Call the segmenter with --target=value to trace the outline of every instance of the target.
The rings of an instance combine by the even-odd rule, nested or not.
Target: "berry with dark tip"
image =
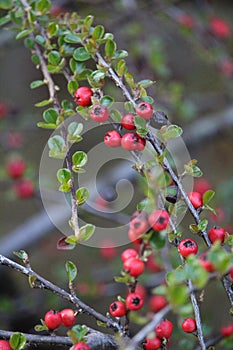
[[[115,301],[110,305],[109,310],[110,314],[115,317],[121,317],[125,315],[127,311],[126,306],[123,302],[119,301]]]
[[[104,105],[98,104],[94,106],[93,107],[90,112],[90,116],[93,121],[97,122],[102,123],[107,121],[109,116],[109,112],[107,108]]]
[[[169,213],[165,210],[156,210],[150,214],[148,220],[151,227],[156,231],[160,231],[166,229],[169,223],[170,217]]]
[[[181,241],[178,246],[178,250],[181,255],[185,258],[192,254],[196,255],[198,251],[198,247],[197,243],[193,240],[189,238],[188,238]]]
[[[129,310],[134,311],[141,309],[144,303],[144,300],[140,294],[136,293],[129,293],[126,299],[126,305]]]
[[[143,102],[145,101],[141,102],[136,106],[136,111],[137,115],[143,118],[144,119],[148,120],[152,117],[153,113],[153,109],[152,105],[147,102]]]
[[[91,105],[92,103],[91,98],[93,94],[93,92],[89,87],[83,86],[84,87],[79,87],[74,93],[74,100],[79,106],[86,107]]]

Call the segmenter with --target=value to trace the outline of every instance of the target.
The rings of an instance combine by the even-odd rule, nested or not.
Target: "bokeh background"
[[[113,33],[119,49],[126,49],[129,53],[127,60],[129,71],[135,76],[137,81],[144,79],[156,80],[156,84],[148,92],[154,97],[158,108],[166,112],[170,120],[184,129],[184,139],[192,158],[198,159],[198,163],[210,185],[217,193],[214,203],[218,209],[219,219],[209,216],[211,223],[224,226],[232,234],[233,203],[233,168],[232,163],[233,137],[233,74],[232,1],[207,1],[203,0],[189,1],[161,1],[123,0],[108,1],[104,0],[72,1],[53,1],[54,14],[76,11],[82,16],[90,14],[95,16],[94,24],[103,24],[108,31]],[[70,252],[57,250],[56,245],[61,233],[52,225],[44,212],[39,192],[38,175],[41,155],[51,132],[40,129],[36,125],[41,119],[41,110],[35,107],[35,103],[47,97],[45,89],[30,90],[29,86],[32,81],[41,77],[31,62],[30,53],[25,49],[22,41],[15,41],[13,32],[2,28],[0,34],[0,185],[1,198],[0,205],[0,252],[12,257],[12,251],[22,248],[29,253],[32,265],[36,271],[62,287],[66,287],[65,260],[72,260],[77,264],[79,272],[77,282],[77,289],[84,299],[100,311],[107,312],[109,303],[119,294],[124,295],[124,287],[113,282],[113,276],[118,274],[121,267],[120,253],[125,247],[114,249],[98,249],[81,246]],[[2,266],[0,272],[0,328],[5,329],[30,332],[49,308],[60,309],[66,305],[51,293],[32,290],[24,277]],[[205,302],[202,306],[203,319],[206,324],[206,334],[212,330],[217,332],[221,325],[229,321],[228,311],[229,305],[220,284],[214,283],[205,292]],[[22,157],[27,163],[26,176],[33,181],[35,188],[35,196],[26,199],[18,198],[14,189],[15,182],[10,179],[6,172],[6,164],[14,156]],[[230,33],[224,37],[212,32],[210,24],[212,17],[221,18],[229,24]],[[111,202],[115,195],[114,189],[108,181],[115,166],[110,165],[102,170],[101,177],[106,179],[106,188],[102,188],[106,200]],[[158,280],[157,273],[153,272],[149,279],[142,280],[148,290],[153,282]],[[130,215],[135,209],[139,190],[125,214]],[[111,94],[115,96],[115,100],[121,101],[122,97],[119,90],[111,86]],[[92,216],[92,220],[107,226],[106,221]],[[61,78],[57,77],[59,84],[63,83]],[[80,322],[86,322],[84,317]]]

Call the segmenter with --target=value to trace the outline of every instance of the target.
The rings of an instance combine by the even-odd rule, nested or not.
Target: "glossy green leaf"
[[[27,341],[25,336],[22,333],[18,332],[13,334],[12,334],[10,338],[10,345],[13,350],[22,350],[25,346]]]
[[[56,36],[56,33],[57,35],[59,29],[59,25],[57,23],[53,22],[51,23],[49,23],[47,30],[48,36],[51,38],[55,36]]]
[[[87,154],[85,152],[81,151],[78,151],[73,154],[72,159],[73,165],[78,167],[82,167],[87,163],[88,159]]]
[[[41,12],[43,14],[50,10],[51,6],[51,2],[48,0],[40,0],[39,2],[38,0],[37,6],[37,10]]]
[[[37,279],[38,278],[34,275],[29,275],[29,277],[28,278],[30,287],[33,288],[35,287],[35,283]]]
[[[120,123],[121,119],[122,119],[122,115],[121,114],[118,110],[114,109],[113,109],[110,111],[110,115],[113,120],[118,123]]]
[[[43,107],[48,105],[52,103],[53,101],[50,99],[46,100],[44,100],[35,104],[36,107]]]
[[[7,10],[12,8],[12,4],[13,5],[11,0],[0,0],[0,9],[2,9]]]
[[[27,36],[31,33],[32,33],[33,30],[31,29],[26,29],[28,30],[24,30],[18,33],[16,37],[16,40],[21,39]]]
[[[133,75],[132,74],[127,72],[127,73],[124,74],[125,79],[127,83],[130,87],[132,89],[133,89],[137,86],[136,85],[134,81]]]
[[[38,122],[37,125],[39,128],[48,129],[56,129],[57,125],[52,123]]]
[[[208,225],[208,220],[206,219],[205,219],[201,220],[202,221],[198,224],[198,228],[200,232],[201,232],[205,231]]]
[[[93,22],[94,18],[94,16],[90,15],[88,15],[84,20],[84,25],[89,29],[91,26]]]
[[[138,81],[138,85],[144,88],[150,87],[151,85],[155,84],[155,81],[151,81],[153,80],[145,79],[147,80],[143,80],[139,82]]]
[[[58,51],[54,50],[53,49],[50,53],[49,51],[48,58],[48,62],[52,65],[59,65],[60,61],[61,61],[61,57]]]
[[[167,291],[167,298],[169,302],[169,303],[175,306],[183,305],[186,301],[188,299],[188,295],[189,295],[187,286],[183,285],[169,285]]]
[[[88,330],[86,326],[84,325],[76,325],[72,327],[72,329],[67,332],[67,333],[69,337],[72,341],[75,344],[79,342],[84,340],[84,336],[87,334]]]
[[[89,78],[91,82],[97,83],[104,79],[105,77],[105,73],[99,70],[94,70],[96,71],[93,71]]]
[[[30,88],[33,89],[34,89],[41,86],[45,85],[45,82],[42,80],[37,80],[32,82],[31,81]]]
[[[106,95],[104,96],[100,99],[100,103],[105,106],[108,107],[110,107],[114,102],[114,98],[110,96]]]
[[[127,57],[128,56],[128,52],[125,50],[118,50],[116,51],[115,51],[112,57],[112,59],[122,59]]]
[[[69,169],[64,168],[57,170],[57,175],[58,181],[62,184],[66,184],[70,181],[71,177],[71,173]]]
[[[76,192],[76,202],[78,206],[79,206],[85,203],[89,197],[89,192],[87,188],[83,187],[79,188]]]
[[[107,40],[106,44],[105,45],[105,54],[107,58],[111,58],[115,52],[116,48],[116,43],[112,40]]]
[[[40,61],[39,57],[35,54],[34,53],[31,57],[32,62],[36,65],[40,65]]]
[[[164,128],[165,130],[165,132],[162,132],[163,137],[167,140],[168,140],[179,137],[183,132],[182,128],[176,125],[168,125],[170,126],[165,126],[160,129]]]
[[[207,190],[203,195],[203,203],[204,205],[210,202],[213,197],[214,197],[215,193],[213,190]]]
[[[149,240],[152,247],[159,249],[163,248],[165,246],[166,242],[166,238],[161,232],[157,232],[153,231],[151,236]]]
[[[71,142],[77,142],[82,140],[82,137],[80,135],[83,129],[83,124],[81,123],[75,122],[71,122],[68,127],[68,140]]]
[[[50,150],[49,155],[51,157],[62,159],[66,156],[67,149],[66,148],[65,140],[59,135],[55,135],[48,140],[48,145]]]
[[[78,36],[80,35],[70,33],[71,34],[69,34],[64,37],[64,41],[67,43],[73,43],[75,44],[80,43],[81,45],[82,41],[80,37]]]
[[[209,260],[221,274],[223,274],[227,273],[232,265],[233,254],[224,250],[221,246],[219,242],[220,241],[216,241],[209,251],[207,256]]]
[[[56,124],[56,122],[58,117],[58,113],[54,108],[50,108],[46,110],[43,113],[43,117],[44,119],[47,123]]]
[[[185,268],[187,275],[187,279],[190,279],[195,287],[199,288],[200,289],[204,287],[208,281],[209,275],[207,271],[206,270],[202,268],[197,257],[192,255],[191,255],[186,258],[186,263]]]
[[[4,26],[6,24],[11,21],[11,19],[9,15],[9,14],[6,15],[1,17],[0,20],[0,26]]]
[[[134,123],[136,127],[137,131],[137,133],[141,135],[141,136],[145,136],[148,132],[148,128],[146,126],[146,120],[136,115],[134,118]]]
[[[65,265],[66,270],[69,282],[73,282],[77,275],[77,269],[76,265],[72,262],[71,261],[67,261]]]
[[[29,259],[29,257],[26,251],[22,250],[18,250],[20,251],[15,251],[12,253],[24,262],[28,261]]]
[[[44,46],[46,42],[44,37],[41,35],[36,35],[35,39],[37,43],[43,46]]]
[[[104,27],[101,25],[99,25],[95,27],[92,33],[92,35],[95,40],[98,39],[102,38],[104,34]]]
[[[79,237],[78,235],[79,241],[86,241],[91,238],[94,233],[95,229],[95,226],[91,224],[86,224],[86,225],[80,228]]]
[[[135,111],[133,104],[130,102],[128,101],[124,103],[125,110],[129,113],[134,113]]]
[[[123,59],[119,61],[116,66],[116,71],[119,76],[123,76],[127,71],[127,69],[126,65],[125,60],[123,60]]]
[[[78,48],[74,51],[73,58],[78,61],[85,61],[91,58],[91,55],[87,52],[85,48],[81,47],[79,48]]]

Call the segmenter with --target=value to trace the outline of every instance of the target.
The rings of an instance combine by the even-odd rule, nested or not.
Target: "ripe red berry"
[[[134,115],[132,114],[127,114],[123,116],[121,120],[121,126],[126,129],[129,130],[134,130],[135,128],[134,119]]]
[[[140,237],[141,235],[134,232],[136,231],[129,229],[128,233],[128,237],[131,242],[135,244],[141,244],[142,240]]]
[[[214,35],[219,38],[226,38],[230,36],[231,34],[231,29],[228,23],[227,23],[223,20],[221,18],[215,17],[210,20],[210,29],[213,35]]]
[[[203,204],[202,195],[198,192],[190,192],[189,194],[188,192],[188,197],[195,209],[196,209],[200,208]]]
[[[197,254],[198,250],[198,246],[196,242],[193,240],[189,238],[188,238],[181,241],[178,246],[178,250],[180,254],[184,257],[187,257],[192,254]]]
[[[196,324],[196,322],[194,318],[187,318],[187,319],[183,321],[182,326],[183,331],[187,333],[191,333],[195,331],[197,329]]]
[[[225,238],[226,232],[223,228],[219,227],[215,227],[211,228],[208,232],[208,236],[211,242],[212,243],[216,242],[218,240],[222,243],[224,242]]]
[[[127,311],[126,306],[123,302],[119,301],[116,301],[112,303],[111,304],[109,308],[110,314],[115,317],[121,317],[125,315]]]
[[[147,338],[145,341],[143,345],[143,349],[146,350],[155,350],[160,349],[162,343],[161,342],[161,338],[160,340],[157,336],[156,338],[150,339]]]
[[[119,147],[121,144],[121,135],[115,130],[110,130],[112,131],[108,131],[105,135],[104,140],[105,145],[109,146],[110,147]]]
[[[229,275],[232,280],[233,280],[233,268],[232,266],[229,272]]]
[[[125,250],[124,250],[121,255],[121,258],[123,262],[124,262],[130,258],[136,257],[138,256],[138,252],[134,249],[133,248],[129,248]]]
[[[160,231],[166,229],[169,223],[169,221],[170,217],[168,212],[164,210],[156,210],[150,214],[148,220],[151,227],[156,231]]]
[[[149,224],[147,218],[147,214],[143,211],[136,211],[133,215],[130,220],[130,229],[136,233],[134,234],[140,235],[146,233],[149,227]]]
[[[21,177],[24,173],[26,168],[26,164],[23,159],[19,158],[12,160],[7,163],[6,166],[6,170],[8,174],[11,178],[17,178]]]
[[[104,105],[98,104],[94,106],[93,106],[92,110],[91,108],[90,116],[93,121],[101,123],[106,122],[109,116],[109,110]]]
[[[74,96],[74,101],[80,106],[85,107],[90,106],[92,102],[91,99],[91,98],[93,94],[92,90],[88,87],[83,86],[85,87],[80,87],[75,91]]]
[[[132,151],[135,150],[142,151],[145,147],[146,141],[139,136],[138,134],[134,133],[126,133],[126,134],[122,136],[121,143],[121,145],[124,149]]]
[[[164,338],[169,339],[171,336],[173,329],[173,324],[169,320],[165,320],[161,322],[156,326],[155,330],[157,337],[161,338],[160,339]]]
[[[9,342],[4,340],[0,340],[0,350],[12,350],[12,349]]]
[[[136,293],[129,293],[126,299],[126,305],[129,310],[135,311],[141,309],[144,303],[144,300],[140,294]]]
[[[14,185],[14,190],[16,194],[19,198],[29,198],[33,196],[34,194],[34,185],[31,180],[27,179],[22,179]]]
[[[233,323],[226,325],[222,327],[221,326],[220,332],[223,336],[227,337],[232,335],[233,333]]]
[[[124,262],[123,266],[125,271],[129,273],[129,275],[134,276],[132,277],[137,277],[143,273],[144,269],[144,263],[141,259],[132,257]]]
[[[76,318],[74,310],[69,308],[65,308],[67,309],[63,309],[60,313],[61,318],[61,322],[65,327],[69,327],[73,326],[76,320]]]
[[[136,106],[136,111],[137,115],[143,118],[148,120],[152,117],[153,113],[153,109],[152,105],[147,102],[143,102],[145,101],[141,102]]]
[[[150,310],[151,310],[156,313],[157,312],[164,308],[167,304],[167,301],[165,297],[163,296],[157,295],[153,295],[149,300],[149,306]]]
[[[91,350],[87,343],[81,342],[79,342],[75,344],[71,349],[72,350]]]
[[[61,317],[60,313],[53,310],[49,310],[45,315],[44,320],[47,327],[52,330],[58,328],[61,324]]]
[[[208,262],[207,256],[207,252],[202,253],[199,257],[199,260],[200,264],[204,270],[205,269],[207,272],[211,272],[215,271],[215,268],[213,264],[209,261]]]

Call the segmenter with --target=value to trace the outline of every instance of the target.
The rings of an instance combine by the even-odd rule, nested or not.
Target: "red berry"
[[[134,130],[135,128],[134,119],[134,115],[132,114],[127,114],[125,115],[124,115],[121,121],[121,126],[126,129],[129,130]]]
[[[208,231],[208,236],[211,242],[212,243],[213,243],[219,240],[222,244],[224,242],[225,238],[226,232],[223,228],[219,227],[214,227]]]
[[[143,345],[144,350],[156,350],[160,348],[161,346],[161,341],[160,339],[156,337],[157,338],[149,339],[147,338]]]
[[[164,308],[167,304],[167,301],[165,297],[163,296],[157,295],[153,295],[149,300],[149,306],[150,310],[151,310],[156,313],[157,312]]]
[[[204,178],[199,178],[195,180],[194,185],[194,190],[195,192],[199,192],[202,196],[206,191],[211,189],[211,185],[210,185],[209,181]]]
[[[2,119],[6,117],[9,112],[9,108],[4,102],[0,102],[0,119]]]
[[[146,265],[147,269],[150,271],[156,273],[154,272],[159,272],[163,269],[162,268],[159,264],[159,263],[156,262],[154,257],[155,256],[151,255],[147,258]]]
[[[231,29],[228,23],[227,23],[223,20],[221,18],[215,17],[210,20],[210,29],[213,35],[214,35],[219,38],[226,38],[230,36],[231,34]]]
[[[144,300],[140,294],[136,293],[129,293],[126,299],[126,305],[129,310],[135,311],[141,309],[144,303]]]
[[[178,23],[179,23],[185,27],[190,29],[194,27],[195,25],[195,21],[192,16],[189,15],[184,13],[184,14],[179,15],[177,19]]]
[[[221,328],[220,331],[221,334],[226,337],[231,336],[233,333],[233,323],[226,325]]]
[[[75,344],[71,349],[72,350],[91,350],[87,343],[81,342],[79,342]]]
[[[190,192],[189,194],[188,192],[188,197],[195,209],[197,209],[203,205],[202,195],[198,192]]]
[[[144,263],[141,259],[132,257],[124,262],[123,267],[124,265],[124,270],[130,274],[128,275],[134,276],[132,277],[137,277],[143,273],[144,269]]]
[[[183,331],[187,333],[191,333],[195,331],[197,329],[196,324],[196,323],[195,319],[191,318],[187,318],[187,319],[183,321],[182,326]]]
[[[109,112],[107,108],[104,105],[98,104],[94,106],[93,106],[92,110],[91,108],[90,116],[93,121],[101,123],[106,122],[109,116]]]
[[[9,161],[6,165],[6,170],[9,176],[13,178],[17,178],[21,177],[24,173],[26,168],[26,164],[23,159],[20,158]]]
[[[126,133],[126,134],[122,136],[121,143],[121,145],[124,149],[132,151],[135,150],[142,151],[145,147],[146,141],[139,136],[138,134],[134,133]]]
[[[121,255],[121,258],[123,262],[124,262],[130,258],[136,257],[138,256],[138,252],[134,249],[133,248],[129,248],[125,250],[124,250]]]
[[[232,266],[229,272],[229,275],[232,280],[233,280],[233,268]]]
[[[142,240],[140,237],[141,235],[134,232],[136,231],[129,229],[128,233],[128,237],[130,241],[136,244],[141,244]]]
[[[136,106],[136,111],[137,115],[143,118],[148,120],[149,119],[152,117],[153,113],[153,109],[152,105],[147,102],[143,102],[145,101],[141,102]]]
[[[61,324],[61,317],[60,313],[53,310],[49,310],[45,315],[44,320],[47,327],[52,330],[58,328]]]
[[[166,339],[170,338],[173,330],[173,323],[168,320],[166,320],[161,322],[156,326],[155,330],[157,337],[161,338],[159,339],[166,338]]]
[[[184,257],[187,257],[192,254],[197,254],[198,250],[198,246],[196,242],[193,240],[189,238],[188,238],[181,241],[178,246],[178,250],[180,254]]]
[[[169,223],[169,221],[170,217],[168,212],[164,210],[156,210],[150,214],[148,220],[151,227],[156,231],[160,231],[166,229]]]
[[[149,227],[149,224],[147,218],[147,214],[143,211],[136,211],[131,218],[130,223],[130,228],[135,234],[140,235],[146,233]]]
[[[0,340],[0,350],[12,350],[12,349],[9,342],[4,340]]]
[[[109,146],[110,147],[119,147],[121,144],[121,135],[115,130],[110,130],[112,131],[108,131],[105,135],[104,140],[105,145]]]
[[[135,293],[141,295],[141,296],[143,299],[144,300],[147,294],[147,290],[145,286],[137,284],[136,288],[135,289]]]
[[[33,196],[34,192],[34,184],[30,181],[32,180],[26,179],[24,179],[19,182],[17,182],[14,186],[14,190],[18,197],[23,198],[29,198]]]
[[[111,304],[109,308],[110,314],[115,317],[121,317],[125,315],[127,311],[126,306],[123,302],[119,301],[116,301],[112,303]]]
[[[86,107],[91,105],[92,103],[91,98],[93,94],[92,90],[88,87],[86,87],[85,86],[77,89],[74,94],[74,100],[79,106]]]
[[[60,312],[61,320],[62,324],[66,327],[71,327],[75,323],[76,319],[75,313],[73,309],[67,308],[65,309],[64,309]]]
[[[109,260],[115,258],[117,255],[118,251],[116,246],[114,246],[114,242],[110,240],[104,240],[100,249],[100,254],[102,258]]]
[[[211,272],[215,271],[215,267],[214,266],[211,262],[207,260],[207,252],[202,253],[199,257],[199,260],[200,264],[204,270],[205,269],[207,272]]]

